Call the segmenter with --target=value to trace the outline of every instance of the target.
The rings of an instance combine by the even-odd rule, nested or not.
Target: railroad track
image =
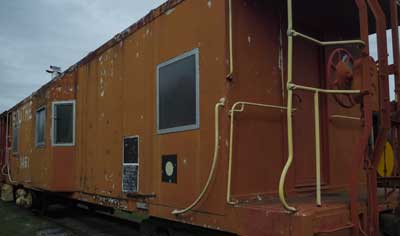
[[[25,236],[112,236],[139,236],[140,227],[137,223],[105,215],[99,213],[95,213],[75,207],[65,207],[61,205],[54,205],[50,207],[46,215],[42,215],[33,211],[19,208],[10,203],[4,203],[0,201],[0,213],[2,220],[0,223],[0,236],[12,235]]]
[[[133,222],[120,219],[98,213],[90,212],[86,210],[74,207],[75,208],[69,208],[61,207],[58,209],[52,209],[44,216],[39,216],[57,226],[61,229],[57,233],[57,228],[53,229],[42,230],[37,236],[88,236],[86,235],[95,236],[140,236],[140,228],[138,224]]]

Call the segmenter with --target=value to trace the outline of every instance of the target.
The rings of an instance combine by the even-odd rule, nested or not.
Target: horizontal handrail
[[[291,90],[297,90],[295,89],[301,90],[314,92],[330,94],[360,94],[363,92],[360,90],[333,90],[323,89],[306,86],[298,85],[293,83],[289,83],[288,85],[288,89]]]
[[[233,108],[229,111],[230,113],[230,114],[234,112],[243,112],[244,110],[244,106],[246,105],[262,107],[267,108],[278,109],[283,110],[287,110],[287,107],[285,106],[280,106],[265,104],[258,103],[246,102],[237,102],[231,107]],[[243,106],[239,109],[236,109],[236,108],[238,105],[242,105]]]
[[[289,30],[288,34],[294,37],[300,37],[315,43],[321,46],[325,46],[342,45],[351,45],[358,44],[364,46],[367,44],[364,41],[360,40],[350,40],[332,41],[322,41],[296,31],[292,29],[293,30]]]
[[[289,205],[286,199],[285,192],[285,183],[288,172],[294,160],[293,139],[293,120],[292,116],[293,96],[293,91],[297,89],[312,92],[314,93],[315,119],[316,151],[317,170],[316,168],[317,180],[317,205],[321,206],[320,171],[320,148],[318,144],[320,144],[319,129],[319,93],[332,94],[360,94],[365,93],[359,90],[332,90],[316,88],[305,86],[297,85],[293,83],[293,49],[294,45],[293,41],[294,37],[300,37],[322,46],[340,45],[359,44],[365,47],[366,43],[361,40],[328,41],[325,42],[295,31],[293,28],[293,11],[292,0],[287,0],[287,7],[288,29],[287,33],[288,39],[288,46],[287,50],[288,54],[287,59],[287,89],[288,93],[287,98],[287,124],[288,156],[280,177],[279,184],[279,198],[284,208],[291,212],[295,212],[298,210],[294,207]]]
[[[342,119],[355,120],[359,121],[362,119],[358,117],[354,117],[339,115],[332,115],[331,118],[338,118]]]
[[[270,109],[287,110],[287,107],[280,106],[274,105],[257,103],[240,101],[235,103],[234,104],[229,112],[231,116],[230,119],[230,129],[229,146],[229,150],[228,171],[227,192],[227,196],[226,200],[228,204],[233,205],[239,204],[238,203],[238,201],[232,201],[231,198],[231,188],[232,170],[233,148],[234,125],[234,116],[235,112],[242,112],[246,109],[245,108],[246,105]],[[242,106],[239,109],[238,106]],[[295,110],[294,108],[293,111]]]

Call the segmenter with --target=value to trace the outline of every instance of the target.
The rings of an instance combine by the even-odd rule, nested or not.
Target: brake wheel
[[[354,60],[350,52],[342,48],[338,48],[330,54],[326,70],[327,75],[326,76],[328,89],[333,90],[351,90],[353,83],[353,70]],[[351,94],[333,94],[335,101],[341,106],[345,108],[351,108],[355,106],[356,102],[354,96]]]

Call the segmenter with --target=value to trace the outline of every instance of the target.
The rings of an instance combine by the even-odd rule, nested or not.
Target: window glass
[[[19,139],[19,129],[18,125],[15,125],[13,128],[13,138],[12,149],[14,153],[18,153]]]
[[[36,112],[36,125],[35,130],[36,142],[36,146],[41,146],[45,144],[45,125],[46,113],[46,109],[42,108]]]
[[[65,144],[69,145],[74,144],[74,103],[60,103],[54,105],[54,140],[54,144],[67,145]]]
[[[137,164],[138,162],[138,138],[136,137],[134,138],[125,138],[124,141],[124,164]]]
[[[187,130],[198,128],[199,124],[198,117],[198,49],[188,53],[162,64],[158,66],[158,129],[159,133],[164,133]]]

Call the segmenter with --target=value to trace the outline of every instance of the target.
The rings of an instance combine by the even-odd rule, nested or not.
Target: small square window
[[[157,123],[158,133],[162,134],[196,129],[199,128],[199,53],[198,49],[196,49],[158,65],[157,70]]]
[[[46,114],[46,110],[45,108],[41,108],[36,111],[35,130],[35,142],[37,147],[40,147],[45,145],[45,130]]]

